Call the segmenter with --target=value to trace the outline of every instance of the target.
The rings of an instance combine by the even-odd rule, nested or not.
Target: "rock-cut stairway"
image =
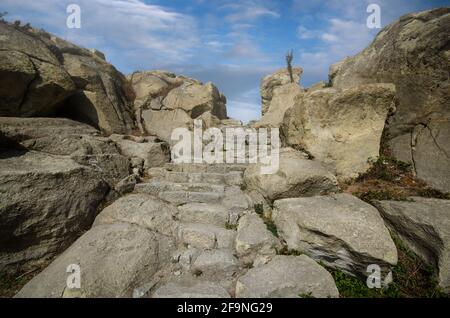
[[[161,167],[148,169],[142,181],[136,185],[133,192],[118,199],[99,214],[92,228],[81,237],[48,267],[27,284],[19,293],[18,297],[180,297],[194,298],[219,297],[296,297],[300,294],[311,294],[316,297],[336,297],[338,293],[331,276],[326,270],[306,256],[296,256],[275,255],[283,248],[280,240],[273,235],[254,208],[253,196],[245,191],[243,175],[249,164],[180,164],[168,163]],[[82,273],[81,290],[69,290],[66,285],[67,267],[70,263],[79,265]]]
[[[252,205],[250,197],[241,190],[243,182],[243,173],[247,166],[243,164],[174,164],[170,163],[160,168],[153,168],[148,171],[148,179],[144,182],[136,185],[135,192],[153,195],[166,202],[175,205],[179,212],[177,216],[178,225],[177,238],[178,248],[173,257],[173,270],[159,284],[159,288],[151,292],[153,297],[213,297],[225,297],[234,292],[235,281],[243,266],[236,255],[234,247],[237,231],[237,222],[241,216],[251,211]]]

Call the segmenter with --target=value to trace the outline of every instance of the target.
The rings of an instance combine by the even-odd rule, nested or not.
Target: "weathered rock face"
[[[338,191],[338,183],[336,177],[320,163],[316,161],[306,159],[301,153],[289,148],[284,148],[280,150],[279,163],[279,168],[277,172],[273,174],[261,174],[260,163],[248,166],[244,174],[244,180],[248,189],[256,190],[264,196],[267,200],[271,201],[284,198],[303,196],[309,196],[332,193]]]
[[[450,165],[450,122],[443,118],[437,118],[432,120],[427,124],[420,124],[415,127],[412,132],[398,136],[389,141],[389,144],[393,154],[399,160],[410,163],[417,177],[425,181],[434,188],[441,190],[443,192],[450,192],[450,172],[448,168]]]
[[[301,76],[303,72],[303,69],[299,67],[293,67],[293,82],[291,80],[289,72],[286,68],[278,70],[274,73],[263,78],[261,82],[260,88],[262,100],[262,116],[269,110],[270,104],[274,95],[274,90],[279,87],[283,86],[287,84],[292,84],[292,83],[298,84]]]
[[[31,139],[37,139],[50,136],[55,137],[61,135],[67,136],[70,135],[95,135],[99,132],[94,128],[92,126],[68,119],[60,118],[27,118],[5,117],[0,117],[0,129],[4,134],[5,136],[20,142]]]
[[[429,265],[438,270],[439,274],[439,284],[448,294],[450,291],[450,201],[446,200],[432,199],[413,197],[410,202],[404,201],[375,201],[374,203],[392,231],[398,235],[405,244]]]
[[[11,271],[28,268],[32,269],[63,250],[92,225],[99,205],[133,189],[133,185],[126,185],[130,172],[130,159],[120,154],[114,142],[107,138],[98,136],[99,132],[91,126],[63,118],[28,118],[0,117],[0,132],[5,140],[0,146],[0,155],[1,176],[0,185],[2,229],[5,249],[1,251],[0,264],[2,268]]]
[[[34,277],[15,297],[124,297],[131,297],[135,288],[143,284],[157,272],[165,255],[170,255],[170,251],[165,244],[159,244],[163,240],[167,240],[152,232],[135,225],[124,223],[117,223],[109,225],[100,225],[93,228],[80,237],[75,243],[42,272]],[[80,289],[69,289],[66,284],[68,274],[66,268],[72,264],[78,265],[81,273]]]
[[[121,197],[112,204],[105,208],[95,219],[94,226],[124,222],[135,224],[152,231],[157,232],[163,235],[172,236],[176,235],[177,224],[173,220],[178,212],[176,208],[152,196],[145,194],[132,194]]]
[[[90,167],[99,172],[112,188],[118,182],[129,175],[130,169],[129,159],[121,155],[117,149],[116,144],[107,138],[96,136],[100,133],[90,126],[69,119],[57,118],[26,118],[0,117],[0,129],[6,137],[15,142],[22,148],[54,155],[68,156],[81,165]]]
[[[273,217],[280,235],[286,242],[289,248],[305,253],[317,261],[321,261],[329,266],[340,269],[352,275],[363,277],[367,275],[367,266],[371,264],[377,264],[385,275],[389,270],[390,266],[397,264],[397,250],[383,221],[377,209],[353,196],[346,194],[339,194],[330,196],[319,196],[308,198],[296,198],[279,200],[274,203]]]
[[[117,71],[114,67],[98,57],[87,56],[68,53],[63,53],[64,61],[64,67],[74,79],[77,84],[78,92],[67,101],[63,111],[68,113],[73,118],[81,121],[85,121],[99,128],[107,133],[127,133],[132,131],[134,127],[134,122],[132,110],[132,103],[134,96],[131,87],[123,75]]]
[[[391,145],[395,155],[402,160],[406,159],[398,153],[409,153],[410,159],[405,161],[416,164],[415,169],[419,177],[428,182],[433,186],[443,191],[450,191],[450,170],[433,172],[434,168],[449,166],[450,162],[449,156],[450,138],[439,138],[440,134],[446,135],[450,126],[450,110],[449,106],[450,94],[450,54],[448,33],[450,33],[450,7],[430,10],[406,15],[390,25],[382,29],[371,45],[359,54],[351,58],[346,59],[330,69],[330,77],[334,88],[346,88],[369,83],[395,83],[399,104],[396,112],[387,126],[389,138],[393,138]],[[422,141],[416,139],[416,130],[423,130],[424,127],[430,127],[429,131],[423,131]],[[434,138],[433,144],[429,143]]]
[[[124,133],[132,130],[134,126],[132,108],[134,93],[123,75],[98,55],[44,32],[30,28],[14,26],[1,21],[0,26],[0,44],[2,48],[0,67],[0,116],[6,116],[27,117],[52,115],[58,113],[89,123],[109,133],[115,132]]]
[[[244,275],[239,278],[236,285],[236,297],[241,298],[297,298],[303,296],[319,298],[338,297],[339,295],[337,288],[330,273],[314,261],[305,255],[299,256],[276,256],[267,264],[251,269]]]
[[[261,119],[252,126],[256,128],[265,127],[280,127],[283,121],[284,116],[287,110],[291,108],[295,103],[299,95],[303,94],[303,91],[298,83],[289,83],[278,87],[273,88],[273,95],[267,110]]]
[[[111,135],[109,138],[114,141],[119,149],[121,154],[129,158],[141,159],[143,162],[143,168],[146,169],[153,167],[159,167],[170,161],[170,152],[168,144],[151,137],[139,137],[120,135]]]
[[[193,119],[205,112],[208,111],[215,115],[220,119],[225,119],[226,117],[225,99],[221,95],[218,90],[213,84],[209,82],[204,85],[188,83],[186,83],[170,91],[163,101],[163,106],[167,109],[182,109],[188,113]]]
[[[109,190],[108,184],[104,181],[100,173],[89,167],[80,165],[67,157],[53,155],[31,151],[27,152],[6,150],[1,152],[0,167],[0,228],[1,232],[0,265],[1,270],[15,271],[19,265],[23,269],[32,268],[66,248],[84,231],[89,228],[95,217],[97,208]]]
[[[208,114],[212,119],[204,118],[207,127],[213,120],[227,119],[226,108],[226,99],[212,83],[203,84],[196,80],[182,76],[178,76],[172,73],[161,71],[134,72],[129,78],[136,92],[136,100],[134,106],[139,126],[142,132],[149,132],[158,136],[165,141],[169,142],[171,133],[174,128],[182,127],[191,128],[193,124],[193,119]]]
[[[182,128],[193,129],[193,121],[191,117],[184,111],[180,109],[174,110],[162,110],[160,111],[144,110],[141,117],[144,123],[145,131],[152,134],[156,135],[167,143],[171,144],[171,137],[172,133],[175,128]]]
[[[389,113],[395,110],[395,87],[390,84],[370,84],[342,90],[331,88],[316,90],[299,96],[294,106],[286,113],[282,127],[282,134],[286,143],[295,148],[304,150],[310,154],[316,159],[324,163],[331,169],[336,171],[338,178],[344,179],[353,178],[366,171],[370,166],[369,159],[379,157],[380,142],[386,119]]]
[[[58,59],[45,44],[27,30],[15,27],[4,22],[0,22],[0,46],[2,47],[0,67],[0,116],[30,116],[48,113],[59,103],[75,92],[76,88],[75,84],[68,73],[62,68]]]

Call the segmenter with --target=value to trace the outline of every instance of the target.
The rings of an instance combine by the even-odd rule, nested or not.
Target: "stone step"
[[[243,172],[248,166],[248,164],[235,164],[237,163],[229,164],[225,163],[221,164],[182,164],[168,163],[163,167],[169,171],[178,172],[201,173],[201,172],[216,173],[227,173],[233,171],[239,171]]]
[[[195,223],[208,224],[218,226],[224,228],[229,221],[229,213],[227,209],[223,206],[219,204],[203,203],[188,203],[178,207],[179,212],[178,217],[179,220],[184,223]]]
[[[219,193],[213,192],[201,192],[179,191],[163,191],[158,194],[159,198],[167,202],[178,205],[197,202],[198,203],[216,203],[220,202],[224,195]]]
[[[232,251],[228,249],[216,249],[212,250],[206,250],[201,253],[196,259],[193,264],[192,269],[193,272],[198,272],[202,273],[202,276],[211,278],[221,280],[232,277],[237,271],[239,266],[239,262],[237,258],[233,255]]]
[[[151,181],[144,183],[137,184],[135,187],[135,191],[139,193],[151,194],[152,195],[157,195],[163,192],[181,192],[204,193],[208,193],[210,192],[218,194],[221,196],[223,195],[225,189],[223,185],[204,183],[181,183],[162,181],[155,180],[151,180]]]
[[[184,284],[177,282],[170,282],[160,287],[156,290],[152,296],[152,298],[230,298],[230,296],[226,289],[225,289],[217,283],[205,281],[199,281],[192,284]]]
[[[149,175],[152,177],[152,181],[162,181],[178,183],[201,183],[216,184],[238,185],[242,184],[243,180],[243,172],[239,171],[232,171],[224,174],[222,173],[202,172],[196,173],[169,171],[165,170],[161,171],[156,171],[156,170]]]
[[[194,223],[181,223],[178,230],[178,237],[179,241],[196,248],[203,249],[234,249],[234,243],[236,235],[236,231],[225,229],[214,225]]]

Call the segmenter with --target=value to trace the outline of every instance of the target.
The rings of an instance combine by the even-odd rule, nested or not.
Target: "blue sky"
[[[301,84],[306,87],[321,80],[327,80],[329,66],[347,56],[356,54],[370,43],[379,30],[366,28],[367,5],[373,3],[380,5],[382,26],[407,13],[442,6],[450,6],[450,0],[286,0],[101,0],[0,0],[0,11],[8,11],[7,19],[28,22],[84,47],[99,49],[105,53],[109,61],[125,74],[138,70],[164,69],[201,79],[214,82],[228,98],[228,115],[246,121],[260,117],[259,83],[262,77],[284,66],[284,54],[291,48],[294,52],[294,64],[305,68]],[[71,3],[81,6],[81,29],[68,29],[66,25],[66,8]]]

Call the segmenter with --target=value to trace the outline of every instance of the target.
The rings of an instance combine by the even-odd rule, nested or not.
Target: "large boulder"
[[[448,135],[450,124],[450,110],[449,106],[450,94],[450,54],[448,33],[450,33],[450,7],[444,7],[406,15],[382,29],[370,46],[354,57],[346,59],[330,69],[330,76],[333,87],[340,88],[347,88],[369,83],[395,83],[399,103],[397,111],[387,125],[388,138],[392,140],[391,147],[398,158],[413,164],[418,176],[435,187],[446,192],[450,192],[450,169],[442,169],[450,164],[449,154],[450,142]],[[423,139],[415,141],[417,129],[422,130],[428,127],[430,132],[424,131]],[[410,153],[408,161],[398,153]],[[431,144],[433,137],[435,141]]]
[[[76,87],[71,77],[61,65],[58,59],[47,45],[42,42],[27,29],[18,27],[4,22],[0,22],[0,46],[2,50],[0,54],[0,116],[30,116],[46,114],[52,111],[58,103],[63,101],[75,92]]]
[[[297,256],[279,256],[274,257],[269,263],[249,270],[246,274],[238,278],[236,285],[236,297],[241,298],[288,298],[311,297],[320,298],[339,297],[339,293],[331,275],[327,270],[305,255]]]
[[[99,172],[112,188],[121,180],[129,175],[130,165],[129,159],[119,153],[115,143],[107,138],[98,136],[99,132],[91,126],[68,119],[60,118],[28,118],[0,117],[0,130],[6,137],[20,145],[24,149],[42,152],[49,154],[68,156],[78,163],[82,165],[90,167]]]
[[[189,79],[167,72],[159,71],[148,71],[144,72],[136,72],[128,76],[128,78],[133,86],[136,96],[134,103],[135,109],[140,109],[138,108],[160,110],[162,107],[162,99],[173,89],[181,85],[186,81],[189,81]]]
[[[109,190],[109,186],[103,179],[101,174],[92,168],[78,164],[68,157],[53,155],[32,151],[26,151],[2,150],[0,160],[0,230],[2,234],[0,240],[0,269],[13,272],[19,268],[23,270],[33,269],[66,248],[78,237],[89,228],[94,220],[99,205]]]
[[[244,173],[244,181],[249,190],[256,190],[268,200],[273,201],[278,199],[302,196],[311,196],[330,193],[337,192],[338,188],[338,183],[336,177],[323,165],[319,162],[312,160],[306,159],[304,155],[290,148],[284,148],[280,150],[279,159],[279,167],[276,173],[270,174],[261,174],[261,163],[253,164],[246,169]]]
[[[264,115],[269,109],[274,93],[275,89],[284,85],[291,84],[293,83],[298,84],[301,76],[303,72],[303,69],[299,67],[294,67],[292,70],[293,81],[291,81],[291,78],[287,68],[281,69],[263,78],[260,85],[260,88],[262,100],[262,115]]]
[[[226,101],[224,97],[220,94],[218,90],[212,83],[209,82],[204,85],[193,83],[186,83],[170,91],[169,93],[162,102],[163,106],[167,109],[182,109],[189,114],[191,118],[196,118],[205,112],[209,111],[219,119],[223,119],[227,118],[225,105]]]
[[[144,133],[150,133],[158,136],[165,141],[169,142],[172,130],[179,127],[192,128],[193,123],[193,119],[201,117],[207,125],[205,126],[210,126],[212,122],[227,118],[226,107],[226,99],[211,82],[203,84],[197,80],[162,71],[146,71],[144,72],[135,72],[128,77],[130,80],[136,93],[136,99],[134,105],[139,128]],[[205,118],[208,113],[210,118]]]
[[[345,179],[356,177],[370,168],[369,159],[379,157],[380,141],[388,114],[395,110],[395,87],[391,84],[369,84],[342,90],[331,88],[320,89],[300,95],[292,108],[286,112],[282,128],[282,136],[287,144],[297,149],[302,149],[318,160],[324,163],[331,169],[336,171],[338,178]]]
[[[318,261],[322,262],[331,267],[338,268],[349,274],[363,277],[367,275],[368,265],[375,264],[381,267],[383,274],[387,275],[391,267],[397,263],[397,249],[377,209],[353,196],[348,194],[339,194],[330,196],[319,196],[307,198],[296,198],[279,200],[274,203],[273,218],[278,230],[279,235],[285,240],[289,248],[306,254]]]
[[[150,110],[146,110],[142,111],[142,118],[146,132],[152,134],[156,135],[164,141],[170,144],[172,144],[171,138],[173,130],[177,128],[185,128],[191,130],[193,129],[193,120],[184,110],[180,109],[173,110],[162,110],[158,111]]]
[[[439,276],[439,285],[448,293],[450,293],[450,200],[444,200],[414,197],[407,201],[377,201],[373,202],[378,209],[392,231],[397,234],[404,243],[430,266],[438,270]]]
[[[155,232],[168,236],[176,236],[177,223],[173,221],[178,212],[176,207],[168,204],[161,200],[153,196],[145,194],[141,194],[130,194],[120,198],[110,205],[105,208],[95,219],[94,226],[105,224],[112,224],[121,222],[135,224]]]
[[[36,276],[22,288],[16,296],[20,298],[39,297],[132,297],[134,290],[151,280],[153,276],[165,262],[171,252],[163,241],[168,239],[136,225],[124,223],[116,223],[114,224],[96,226],[87,232],[42,272]],[[69,273],[67,272],[71,265],[79,265],[81,277],[80,282],[80,288],[70,288],[67,284]]]
[[[93,125],[109,133],[114,132],[122,133],[131,131],[134,127],[132,108],[134,93],[124,76],[97,54],[87,49],[83,49],[40,30],[8,24],[0,21],[0,46],[2,47],[0,67],[0,116],[30,117],[52,115],[56,114],[77,119]]]
[[[283,121],[286,111],[292,107],[293,107],[296,101],[297,97],[303,93],[303,91],[299,84],[295,83],[289,83],[284,85],[274,88],[273,92],[273,96],[269,104],[268,109],[260,120],[253,125],[251,125],[255,128],[266,127],[273,127],[277,128],[280,127]]]

